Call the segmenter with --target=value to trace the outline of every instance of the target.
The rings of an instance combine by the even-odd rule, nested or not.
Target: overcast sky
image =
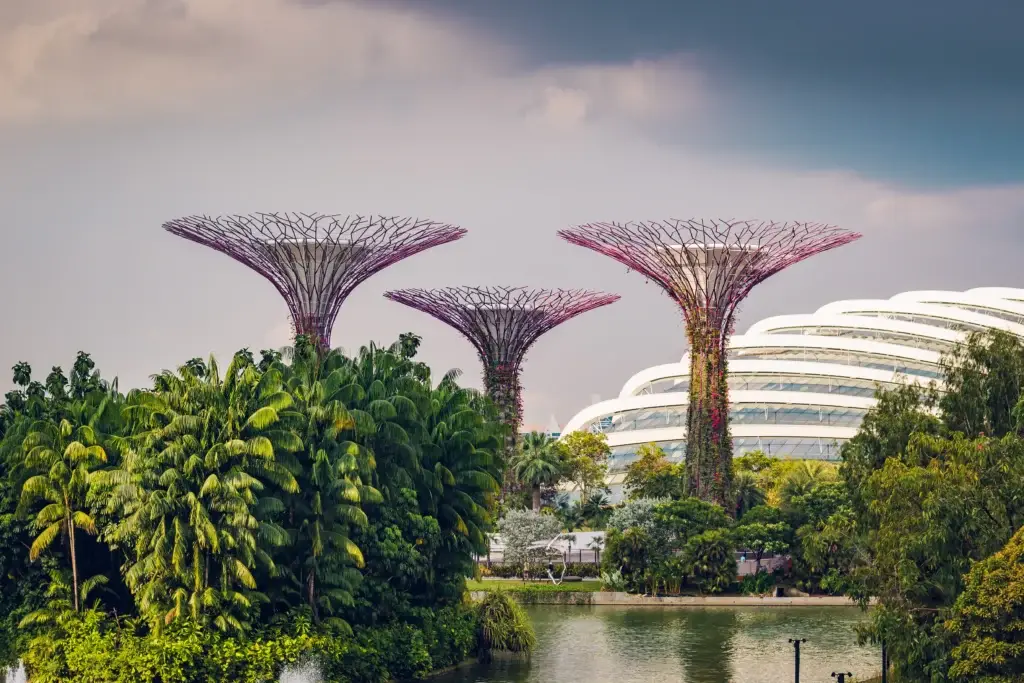
[[[282,346],[289,337],[286,307],[268,282],[226,257],[161,231],[161,222],[184,214],[265,211],[412,214],[462,225],[470,236],[404,261],[367,281],[344,305],[334,331],[334,342],[350,351],[371,340],[388,343],[407,330],[423,335],[422,357],[438,371],[458,366],[477,387],[480,368],[469,344],[441,323],[380,296],[394,287],[493,284],[586,287],[621,293],[622,301],[567,322],[534,345],[524,373],[526,419],[533,427],[565,422],[596,395],[610,399],[636,370],[678,359],[685,347],[680,315],[665,295],[612,260],[559,241],[555,230],[585,221],[714,216],[830,222],[865,233],[863,240],[792,267],[755,289],[741,311],[738,332],[766,315],[807,312],[834,299],[884,297],[909,289],[1024,285],[1024,40],[1024,5],[1018,0],[863,0],[853,3],[744,0],[517,0],[0,0],[0,204],[4,237],[0,252],[0,392],[10,387],[6,367],[29,360],[40,378],[83,348],[124,387],[148,385],[148,375],[198,355]]]

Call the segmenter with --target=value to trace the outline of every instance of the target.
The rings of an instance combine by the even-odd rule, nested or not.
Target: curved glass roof
[[[942,378],[939,357],[968,332],[996,328],[1024,335],[1024,290],[1008,288],[981,288],[960,292],[928,291],[903,293],[886,300],[840,301],[822,307],[813,314],[774,317],[755,323],[747,334],[732,339],[729,351],[731,404],[730,417],[736,454],[758,449],[778,457],[836,459],[842,442],[851,437],[874,402],[876,387],[891,387],[901,382],[936,383],[940,390]],[[629,380],[619,397],[584,408],[563,427],[562,433],[585,429],[607,433],[612,450],[611,469],[620,472],[634,457],[639,446],[654,440],[675,461],[684,457],[689,380],[688,356],[680,362],[642,370]]]

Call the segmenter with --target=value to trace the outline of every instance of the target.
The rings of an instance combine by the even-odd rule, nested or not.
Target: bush
[[[736,581],[737,569],[731,535],[728,529],[712,529],[692,537],[688,542],[685,549],[685,562],[696,585],[705,593],[719,593],[725,591]]]
[[[550,590],[546,587],[538,587],[530,586],[521,590],[509,591],[510,596],[518,603],[522,605],[547,604],[590,605],[593,599],[594,591],[566,591]]]
[[[507,592],[497,591],[488,594],[481,603],[479,608],[478,645],[480,652],[485,653],[496,651],[503,651],[515,653],[527,653],[535,646],[535,634],[527,616],[520,605]]]
[[[602,560],[602,570],[608,574],[618,572],[627,591],[633,593],[642,593],[646,591],[650,570],[652,564],[650,554],[653,549],[650,537],[642,527],[632,527],[623,532],[612,530],[606,535],[606,545]]]
[[[445,608],[435,613],[431,612],[424,626],[424,638],[429,654],[433,671],[457,665],[474,655],[476,651],[477,614],[472,606],[466,605]]]
[[[520,578],[522,575],[520,567],[512,564],[497,564],[489,566],[480,565],[480,577],[511,578]],[[601,567],[595,563],[567,563],[564,576],[576,576],[584,578],[599,578]],[[547,564],[535,563],[527,567],[531,580],[542,580],[547,579]],[[554,562],[554,572],[556,579],[561,572],[561,562]]]
[[[286,628],[272,627],[261,634],[239,639],[189,623],[174,624],[159,634],[147,633],[139,621],[116,623],[98,611],[88,611],[81,615],[63,615],[61,637],[55,638],[48,633],[32,640],[23,660],[34,683],[135,683],[230,681],[253,683],[278,680],[285,666],[314,660],[328,680],[346,683],[381,683],[392,680],[422,679],[434,671],[460,663],[478,652],[478,618],[476,608],[462,605],[427,614],[420,626],[402,622],[388,626],[362,629],[354,637],[311,625],[302,614],[289,619]],[[532,630],[521,609],[501,644],[516,648],[532,642]]]
[[[771,591],[776,586],[776,577],[773,573],[763,572],[758,572],[757,574],[745,576],[742,580],[740,586],[741,592],[745,595],[763,595]]]

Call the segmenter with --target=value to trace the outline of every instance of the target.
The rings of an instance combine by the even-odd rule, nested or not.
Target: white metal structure
[[[777,457],[836,459],[840,445],[855,434],[865,413],[875,404],[875,388],[903,382],[941,383],[940,356],[972,331],[996,328],[1024,337],[1024,289],[980,288],[965,292],[921,291],[903,293],[886,300],[851,300],[826,304],[810,315],[778,315],[755,323],[745,334],[732,337],[729,347],[730,424],[736,454],[756,449]],[[638,372],[626,382],[617,398],[585,407],[565,425],[562,435],[583,429],[604,432],[612,449],[610,485],[620,484],[623,471],[642,444],[656,442],[672,460],[680,461],[684,455],[689,381],[689,354],[676,363],[655,366]]]

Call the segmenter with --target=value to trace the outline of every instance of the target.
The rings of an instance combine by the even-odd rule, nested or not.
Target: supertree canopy
[[[723,220],[671,220],[663,221],[589,224],[558,232],[562,239],[604,254],[655,281],[683,310],[690,350],[691,373],[687,426],[686,469],[689,493],[721,504],[729,510],[733,450],[728,421],[727,356],[726,345],[732,330],[737,307],[755,285],[783,269],[813,255],[855,241],[861,235],[824,224]]]
[[[514,451],[522,418],[520,371],[527,351],[540,336],[558,325],[582,313],[618,301],[618,295],[582,290],[550,289],[534,289],[523,287],[473,287],[466,286],[431,290],[411,289],[386,292],[385,297],[427,313],[456,329],[475,347],[483,365],[484,389],[498,407],[507,428],[506,458]]]
[[[249,215],[190,216],[163,223],[164,230],[219,251],[248,266],[268,279],[285,299],[296,335],[304,335],[323,348],[329,347],[331,330],[343,302],[360,283],[379,271],[407,257],[432,247],[457,240],[467,233],[464,229],[427,220],[399,217],[286,213],[257,213]]]

